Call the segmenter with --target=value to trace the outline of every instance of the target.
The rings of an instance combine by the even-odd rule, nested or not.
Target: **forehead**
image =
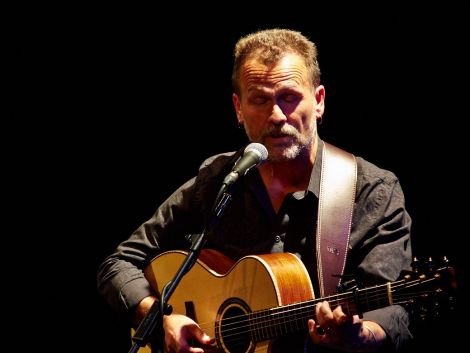
[[[299,85],[303,85],[309,82],[308,77],[308,70],[303,60],[300,56],[293,54],[289,54],[284,56],[279,60],[274,63],[268,64],[263,63],[256,58],[249,58],[243,65],[241,69],[241,83],[246,89],[254,88],[261,85],[264,86],[273,87],[280,84]]]

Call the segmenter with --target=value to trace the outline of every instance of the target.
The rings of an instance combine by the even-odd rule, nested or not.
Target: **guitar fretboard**
[[[334,307],[341,305],[344,312],[351,314],[353,313],[368,311],[387,306],[393,303],[393,294],[391,284],[384,284],[373,287],[351,291],[327,297],[269,309],[256,311],[248,315],[248,322],[252,340],[258,342],[302,331],[307,329],[307,321],[311,318],[315,318],[315,307],[318,302],[326,300],[330,302],[330,306]],[[397,287],[398,282],[393,285]]]

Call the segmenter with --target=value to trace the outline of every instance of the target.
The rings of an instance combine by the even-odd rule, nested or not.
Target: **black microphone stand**
[[[159,352],[163,352],[163,347],[164,340],[163,336],[163,315],[169,315],[172,311],[172,307],[167,303],[173,293],[184,275],[192,268],[200,254],[201,251],[207,240],[207,231],[212,229],[218,222],[223,213],[224,209],[231,200],[232,196],[228,191],[225,182],[220,189],[217,196],[207,224],[202,233],[197,235],[194,239],[188,253],[173,279],[165,285],[160,296],[160,300],[156,300],[151,307],[138,327],[132,338],[133,344],[128,353],[136,353],[139,348],[146,345],[150,339],[158,325],[158,333],[159,343],[162,347],[153,347],[152,352],[157,348]]]

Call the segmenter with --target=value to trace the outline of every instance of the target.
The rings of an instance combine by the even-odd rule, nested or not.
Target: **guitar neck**
[[[257,342],[271,339],[288,334],[306,330],[308,319],[312,318],[315,319],[315,308],[316,304],[322,301],[327,300],[332,308],[341,305],[343,311],[350,315],[372,310],[394,304],[392,287],[399,286],[399,281],[392,284],[389,283],[372,287],[350,291],[334,295],[279,307],[256,311],[249,314],[248,321],[252,339]]]

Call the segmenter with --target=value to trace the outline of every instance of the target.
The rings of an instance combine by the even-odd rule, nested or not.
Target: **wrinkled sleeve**
[[[242,151],[237,154],[230,152],[219,154],[208,158],[200,166],[197,176],[191,179],[181,186],[166,200],[160,205],[152,217],[144,223],[126,240],[119,244],[113,253],[104,259],[97,272],[97,279],[98,291],[116,312],[122,316],[128,317],[129,312],[133,310],[143,298],[155,294],[143,272],[155,256],[165,251],[177,249],[186,250],[191,246],[186,236],[193,234],[201,233],[206,223],[206,219],[220,184],[220,175],[225,175],[225,168],[231,165]]]
[[[364,286],[368,286],[397,280],[403,270],[409,270],[411,262],[411,250],[410,237],[411,219],[405,208],[405,202],[403,192],[397,177],[391,172],[379,169],[370,164],[359,164],[359,168],[363,167],[362,179],[358,180],[358,187],[351,231],[350,246],[350,259],[348,260],[347,271],[356,272],[357,276],[362,281]],[[373,321],[379,324],[387,334],[388,342],[384,351],[397,352],[405,348],[407,344],[412,338],[409,328],[409,315],[401,305],[394,305],[364,313],[364,319]]]
[[[127,315],[144,298],[150,295],[155,294],[144,275],[143,270],[157,254],[166,249],[188,247],[183,236],[198,228],[197,216],[189,212],[195,181],[194,177],[178,189],[160,206],[152,217],[144,223],[126,240],[119,244],[115,251],[104,260],[98,269],[97,276],[98,290],[108,303],[121,315]]]

